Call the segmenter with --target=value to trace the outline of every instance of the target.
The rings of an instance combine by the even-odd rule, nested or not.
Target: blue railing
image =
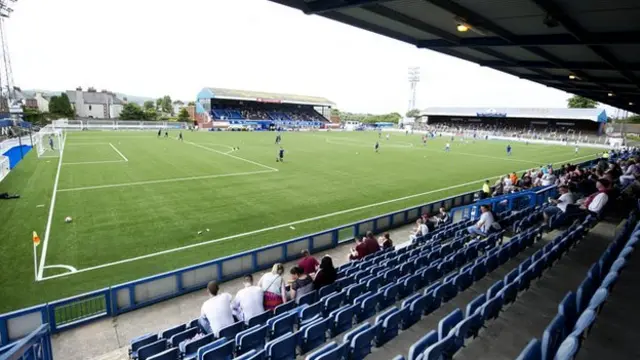
[[[21,340],[10,344],[0,348],[0,360],[53,360],[51,341],[49,328],[47,324],[43,324]]]
[[[197,290],[204,288],[210,280],[224,281],[271,267],[274,263],[290,261],[299,257],[301,250],[308,249],[313,253],[333,248],[369,231],[377,233],[405,225],[414,221],[424,213],[436,213],[441,206],[452,210],[452,215],[466,212],[465,217],[473,218],[470,213],[485,201],[506,201],[507,210],[542,204],[548,197],[555,195],[555,186],[535,191],[523,192],[505,199],[489,199],[473,203],[475,192],[470,192],[351,223],[331,229],[195,265],[117,285],[80,295],[0,315],[0,347],[22,338],[43,325],[48,323],[53,334],[107,316],[114,316]]]

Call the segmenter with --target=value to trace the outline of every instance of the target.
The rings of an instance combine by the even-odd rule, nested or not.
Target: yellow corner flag
[[[40,239],[36,232],[34,230],[33,233],[33,241],[36,247],[37,246],[40,244]]]

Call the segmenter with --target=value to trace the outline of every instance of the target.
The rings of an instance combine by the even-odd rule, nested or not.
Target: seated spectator
[[[566,213],[569,215],[585,215],[591,214],[597,216],[599,216],[609,199],[607,192],[610,185],[609,180],[602,178],[597,181],[596,184],[597,191],[585,199],[581,199],[574,205],[567,206]]]
[[[314,290],[314,286],[313,281],[300,267],[295,266],[291,268],[290,272],[292,276],[292,280],[290,288],[290,298],[295,300],[296,304],[302,296]]]
[[[418,237],[425,236],[427,235],[429,231],[427,226],[422,218],[421,218],[416,221],[417,226],[415,230],[410,236],[410,240],[412,241],[416,239]]]
[[[313,281],[315,291],[323,287],[334,283],[337,279],[337,272],[332,262],[332,258],[326,255],[321,259],[318,272],[317,272]]]
[[[311,274],[315,273],[319,264],[319,263],[314,257],[310,255],[309,251],[305,249],[301,252],[303,256],[303,257],[298,263],[298,267],[302,268],[306,275],[307,274]]]
[[[272,310],[279,305],[286,302],[286,297],[285,282],[283,278],[284,270],[284,265],[277,263],[273,265],[271,272],[264,274],[259,281],[258,284],[264,292],[264,301],[263,303],[265,310]]]
[[[481,198],[482,199],[490,197],[491,193],[490,181],[488,180],[486,180],[482,187]]]
[[[367,246],[365,242],[364,243],[365,238],[360,239],[360,238],[356,236],[355,240],[356,244],[355,248],[352,248],[350,252],[349,259],[350,260],[357,260],[361,259],[367,255],[369,254]]]
[[[389,248],[393,246],[393,242],[390,238],[390,234],[388,233],[384,233],[384,234],[380,239],[382,248],[385,249]]]
[[[219,332],[221,329],[234,323],[235,321],[232,314],[231,305],[232,296],[228,293],[219,293],[219,287],[217,281],[212,281],[207,284],[207,289],[210,299],[204,302],[201,308],[201,315],[198,321],[201,328],[206,334],[213,333],[215,337],[219,337]]]
[[[469,227],[467,229],[468,232],[473,235],[473,234],[483,236],[483,237],[488,235],[488,233],[494,226],[495,221],[492,213],[488,205],[481,205],[481,216],[479,220],[476,224]]]
[[[372,254],[380,250],[380,247],[372,231],[367,231],[364,241],[367,247],[368,254]]]
[[[549,199],[549,203],[555,206],[550,206],[544,209],[543,214],[544,220],[548,221],[550,217],[556,214],[566,212],[567,206],[575,202],[574,195],[570,190],[568,186],[563,185],[558,188],[560,195],[558,199]]]
[[[623,174],[619,177],[620,184],[623,188],[624,187],[630,184],[635,181],[635,175],[639,173],[640,173],[640,172],[637,165],[636,165],[634,160],[633,159],[628,161],[626,169],[625,169]]]
[[[440,207],[439,210],[438,214],[434,217],[435,219],[435,225],[438,226],[445,224],[450,220],[449,214],[448,213],[444,207]]]
[[[556,180],[556,178],[552,171],[551,173],[550,171],[543,175],[541,182],[541,186],[547,186],[554,185]]]
[[[231,304],[233,313],[238,320],[247,322],[251,318],[264,312],[264,308],[263,304],[264,298],[264,292],[261,287],[253,285],[253,275],[246,275],[243,282],[244,288],[238,291],[235,298]]]

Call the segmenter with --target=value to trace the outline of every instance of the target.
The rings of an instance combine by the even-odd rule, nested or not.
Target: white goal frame
[[[33,144],[36,149],[38,157],[41,158],[59,157],[64,148],[63,131],[59,129],[55,129],[52,125],[47,125],[41,129],[38,133],[34,134],[33,139]],[[53,140],[53,150],[52,148],[49,139]]]

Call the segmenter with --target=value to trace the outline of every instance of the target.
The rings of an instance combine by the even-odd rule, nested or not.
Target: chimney
[[[96,92],[96,89],[92,87],[90,87],[86,90],[89,92]]]
[[[82,91],[82,86],[78,86],[76,89],[76,91]]]

